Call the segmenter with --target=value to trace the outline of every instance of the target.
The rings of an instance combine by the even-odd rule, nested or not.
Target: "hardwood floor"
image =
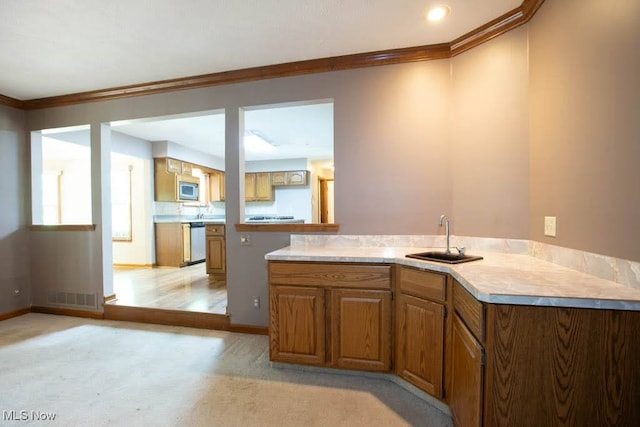
[[[205,263],[201,263],[181,268],[167,267],[149,267],[145,268],[114,266],[113,273],[114,291],[117,299],[109,303],[114,305],[155,308],[219,314],[226,314],[227,298],[226,281],[217,281],[207,275]]]

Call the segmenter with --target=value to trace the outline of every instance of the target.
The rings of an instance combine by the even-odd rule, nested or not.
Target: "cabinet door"
[[[226,256],[225,241],[224,237],[218,236],[207,236],[206,243],[207,241],[206,252],[206,266],[207,274],[216,274],[225,273],[226,269]]]
[[[170,158],[166,158],[166,169],[168,173],[173,173],[178,174],[182,173],[182,162],[178,160]]]
[[[317,287],[270,286],[270,360],[275,361],[290,362],[317,365],[323,365],[325,361],[325,290]]]
[[[256,173],[245,173],[245,201],[251,201],[255,200],[256,196],[256,191],[255,193],[256,185]]]
[[[262,201],[269,201],[273,200],[273,191],[271,183],[271,177],[269,172],[264,172],[260,173],[255,173],[255,200]]]
[[[281,171],[277,172],[271,172],[271,178],[273,187],[274,186],[278,186],[285,185],[286,183],[285,177],[287,172]]]
[[[452,373],[450,405],[455,425],[473,427],[482,425],[483,383],[484,371],[483,360],[484,350],[456,314],[453,321],[452,344]]]
[[[418,298],[401,294],[398,298],[396,328],[397,349],[396,353],[397,365],[396,370],[398,375],[430,394],[438,398],[443,398],[444,341],[445,311],[443,305]]]
[[[191,245],[190,224],[182,224],[182,260],[183,264],[188,264],[191,260]]]
[[[286,173],[286,185],[307,185],[308,181],[307,176],[307,170],[303,171],[290,171]]]
[[[373,371],[390,371],[391,361],[391,292],[386,290],[331,289],[331,298],[332,364],[337,367],[351,369],[359,369]]]

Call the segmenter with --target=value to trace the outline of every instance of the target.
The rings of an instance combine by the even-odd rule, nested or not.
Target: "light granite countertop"
[[[479,300],[489,303],[624,310],[640,311],[640,290],[523,254],[514,254],[474,251],[468,255],[481,255],[485,259],[461,264],[448,264],[405,258],[406,254],[428,251],[435,248],[399,247],[332,247],[310,246],[290,246],[267,254],[264,258],[270,261],[305,261],[330,262],[387,263],[405,265],[450,274]]]

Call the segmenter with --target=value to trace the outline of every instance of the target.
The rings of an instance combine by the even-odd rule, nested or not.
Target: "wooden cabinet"
[[[218,224],[207,224],[205,229],[206,243],[206,270],[207,274],[224,276],[226,273],[226,253],[225,230],[225,226]]]
[[[164,160],[166,163],[166,172],[176,174],[181,174],[182,172],[182,162],[178,160],[170,158],[165,158],[167,159],[156,159],[159,160]]]
[[[225,201],[225,173],[221,171],[214,170],[210,170],[209,175],[209,201],[216,202]]]
[[[283,171],[271,172],[271,178],[273,186],[292,186],[307,185],[308,183],[309,171],[303,170],[298,171]]]
[[[160,266],[182,267],[190,262],[190,233],[189,224],[173,223],[155,223],[155,230],[156,264]]]
[[[183,162],[169,158],[154,158],[154,201],[161,201],[175,202],[180,200],[178,192],[178,182],[183,181],[200,184],[199,179],[190,175],[182,175],[182,166]]]
[[[448,280],[446,275],[416,269],[408,267],[398,267],[398,296],[396,306],[396,373],[401,377],[430,394],[438,398],[444,398],[446,339],[448,329],[446,320],[447,306],[447,292]]]
[[[397,341],[397,366],[396,371],[398,375],[435,397],[443,398],[444,348],[444,305],[402,294],[398,298],[396,343]]]
[[[341,368],[388,372],[391,367],[391,286],[390,265],[333,264],[271,261],[269,265],[270,301],[270,358],[274,361],[319,365]]]
[[[191,163],[185,162],[181,162],[181,174],[185,176],[193,176],[193,166]]]
[[[261,172],[257,173],[245,173],[245,201],[273,201],[273,188],[271,184],[271,176],[269,172]]]
[[[339,368],[367,370],[372,371],[389,371],[391,367],[391,292],[387,290],[335,289],[330,291],[331,299],[332,351],[332,365]]]
[[[484,349],[456,314],[453,321],[452,344],[452,372],[450,406],[455,425],[469,427],[478,427],[482,425],[483,387],[484,371]]]
[[[271,286],[269,298],[270,302],[270,358],[275,361],[299,363],[311,365],[325,365],[325,289],[318,287],[284,286]]]

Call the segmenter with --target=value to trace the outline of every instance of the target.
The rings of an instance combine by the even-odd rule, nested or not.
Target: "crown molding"
[[[145,83],[23,101],[0,95],[0,104],[30,110],[102,101],[189,89],[308,74],[430,60],[450,58],[468,50],[528,22],[535,14],[545,0],[523,0],[522,5],[448,43],[378,51],[294,62],[221,72],[196,76]]]
[[[25,102],[25,101],[20,100],[0,94],[0,105],[3,105],[13,107],[19,109],[26,109]]]

